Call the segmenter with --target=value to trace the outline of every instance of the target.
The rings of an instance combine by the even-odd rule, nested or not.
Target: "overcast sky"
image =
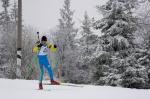
[[[31,26],[37,27],[37,29],[41,32],[48,31],[50,29],[55,27],[58,23],[58,18],[60,18],[60,10],[58,9],[62,8],[64,0],[23,0],[23,16],[24,24],[29,25],[33,25]],[[96,9],[95,6],[100,4],[104,4],[105,0],[71,0],[71,6],[72,10],[75,10],[74,16],[74,20],[78,23],[75,25],[78,25],[80,21],[81,20],[83,19],[83,15],[85,11],[87,11],[90,17],[99,17],[99,14]]]

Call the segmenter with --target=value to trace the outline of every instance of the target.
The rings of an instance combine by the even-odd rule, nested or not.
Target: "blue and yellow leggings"
[[[38,59],[40,67],[40,76],[39,80],[41,84],[43,79],[44,73],[44,66],[48,72],[50,79],[51,80],[53,80],[53,72],[48,60],[47,55],[38,55]]]

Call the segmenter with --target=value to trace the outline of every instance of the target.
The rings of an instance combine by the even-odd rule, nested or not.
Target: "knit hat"
[[[46,36],[42,36],[41,41],[47,41],[47,37]]]

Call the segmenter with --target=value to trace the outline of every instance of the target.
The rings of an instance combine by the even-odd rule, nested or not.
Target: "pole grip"
[[[38,38],[39,42],[40,41],[39,36],[39,32],[37,32]]]

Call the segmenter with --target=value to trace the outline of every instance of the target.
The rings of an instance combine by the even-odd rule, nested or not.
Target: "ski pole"
[[[38,40],[39,41],[40,41],[39,36],[39,32],[37,32]]]

